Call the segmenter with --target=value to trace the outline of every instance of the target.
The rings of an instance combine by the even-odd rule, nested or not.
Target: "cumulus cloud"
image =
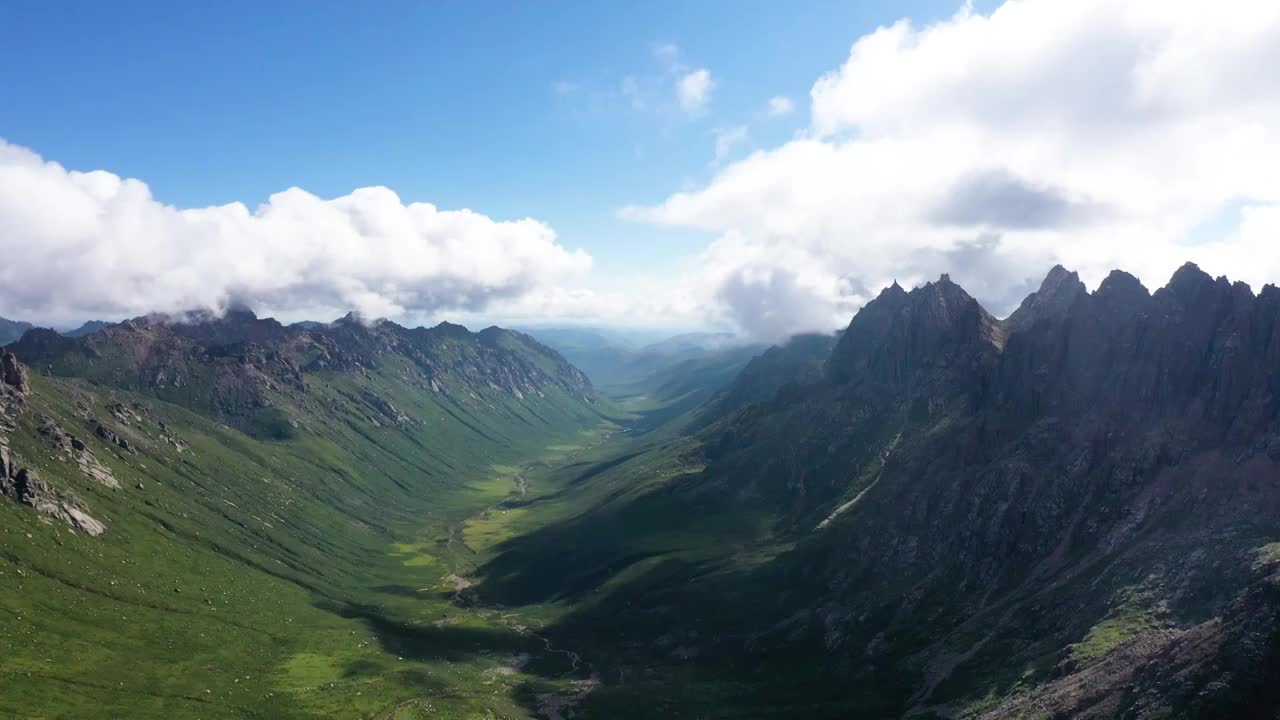
[[[710,101],[714,86],[714,82],[708,69],[702,68],[683,75],[677,82],[677,97],[681,109],[688,114],[697,115],[704,111]]]
[[[1095,284],[1112,268],[1122,267],[1157,287],[1185,260],[1255,286],[1280,280],[1280,96],[1273,69],[1280,66],[1280,4],[1230,0],[1210,4],[1189,0],[1010,0],[986,16],[965,8],[949,19],[923,28],[905,20],[856,39],[844,64],[817,79],[811,90],[812,126],[794,140],[725,166],[706,186],[673,194],[657,205],[627,208],[623,216],[663,225],[704,229],[720,236],[700,260],[700,292],[720,313],[750,333],[769,334],[776,325],[795,331],[843,326],[854,309],[895,278],[909,287],[948,271],[997,313],[1007,312],[1053,263],[1061,262]],[[765,306],[793,318],[760,326],[753,319]],[[765,294],[761,298],[742,291],[744,284]]]
[[[713,165],[719,166],[724,162],[735,147],[746,143],[749,139],[749,130],[747,126],[738,126],[736,127],[720,129],[715,131],[715,149],[713,161]]]
[[[372,318],[451,310],[480,311],[495,302],[510,301],[540,290],[558,278],[589,271],[592,259],[581,250],[571,251],[558,244],[552,228],[531,218],[503,223],[469,210],[447,211],[426,203],[406,203],[385,187],[362,188],[339,198],[323,199],[296,187],[284,190],[253,210],[240,203],[184,210],[157,202],[144,182],[103,171],[73,172],[24,148],[0,141],[0,302],[5,315],[56,323],[95,317],[122,317],[155,311],[177,312],[199,308],[221,309],[234,300],[285,313],[324,309],[355,309]]]
[[[777,117],[790,114],[794,109],[794,103],[791,98],[783,96],[776,96],[769,99],[768,104],[768,115]]]
[[[946,191],[941,202],[929,215],[930,219],[943,224],[959,226],[982,226],[1017,229],[1047,229],[1083,223],[1099,217],[1102,211],[1095,203],[1072,197],[1066,191],[1046,185],[1038,185],[1014,176],[1007,171],[997,169],[975,172],[961,178]]]

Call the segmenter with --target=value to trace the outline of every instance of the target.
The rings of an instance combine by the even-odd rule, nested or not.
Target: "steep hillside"
[[[999,322],[947,277],[911,291],[892,286],[856,314],[815,379],[729,414],[694,437],[630,449],[578,472],[574,491],[594,505],[510,543],[488,563],[480,591],[501,602],[529,602],[566,592],[537,579],[576,569],[603,598],[563,619],[556,632],[585,644],[607,636],[615,672],[650,668],[642,679],[601,689],[584,706],[602,716],[622,715],[642,698],[669,693],[671,706],[706,717],[1195,717],[1274,717],[1279,704],[1273,679],[1280,660],[1280,291],[1269,285],[1258,294],[1187,265],[1154,295],[1119,271],[1090,294],[1073,274],[1057,267],[1012,317]]]
[[[561,357],[525,336],[494,327],[474,334],[456,325],[417,330],[348,320],[312,330],[289,328],[244,312],[182,321],[138,319],[73,340],[48,331],[32,331],[3,356],[0,417],[0,634],[0,715],[7,717],[249,718],[534,716],[534,690],[553,699],[573,691],[567,658],[546,654],[536,614],[519,621],[470,612],[454,603],[458,589],[449,578],[469,567],[471,548],[457,533],[463,520],[500,502],[523,486],[519,464],[595,440],[609,427],[589,381]]]

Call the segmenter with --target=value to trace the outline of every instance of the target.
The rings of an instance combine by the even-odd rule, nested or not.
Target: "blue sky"
[[[779,144],[807,123],[806,96],[816,76],[839,65],[856,37],[905,16],[926,20],[950,16],[958,2],[806,2],[801,12],[788,2],[746,2],[546,3],[493,2],[274,3],[10,3],[0,8],[0,136],[73,169],[103,169],[147,181],[158,200],[188,208],[241,200],[251,207],[290,185],[330,198],[369,185],[387,185],[407,201],[429,201],[443,208],[469,207],[500,219],[536,216],[555,228],[563,244],[590,251],[600,271],[663,267],[676,257],[700,249],[700,234],[618,221],[615,211],[624,205],[652,202],[711,175],[716,129],[751,124],[750,141],[734,150]],[[692,119],[674,108],[670,74],[656,51],[667,44],[678,46],[682,65],[709,68],[715,84],[708,110]],[[791,96],[797,109],[788,117],[761,120],[770,96]],[[650,96],[640,110],[619,94],[626,77],[636,78]],[[573,84],[572,93],[556,93],[560,82]]]
[[[1088,285],[1121,267],[1155,288],[1186,260],[1256,287],[1280,280],[1280,83],[1280,4],[1237,0],[980,0],[920,2],[373,3],[0,3],[0,258],[0,316],[56,324],[247,303],[285,319],[336,317],[350,309],[406,322],[535,323],[730,329],[761,340],[838,327],[890,282],[919,285],[947,272],[997,316],[1011,311],[1056,262],[1078,271]],[[792,112],[770,112],[781,97]]]

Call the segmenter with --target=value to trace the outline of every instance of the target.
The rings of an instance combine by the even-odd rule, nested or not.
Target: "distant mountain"
[[[519,398],[552,385],[581,399],[594,393],[588,378],[552,350],[517,332],[492,327],[475,334],[460,326],[444,323],[432,329],[408,329],[386,321],[364,324],[352,314],[329,325],[309,328],[258,318],[248,310],[234,310],[222,316],[196,314],[176,319],[160,316],[143,317],[108,326],[84,337],[68,337],[49,330],[34,330],[10,347],[26,363],[56,376],[69,375],[128,390],[146,392],[234,424],[253,433],[283,431],[279,423],[288,419],[283,408],[300,399],[307,374],[327,372],[362,372],[379,366],[389,359],[409,363],[418,387],[434,393],[454,394],[465,402],[493,389]]]
[[[637,338],[618,332],[587,328],[536,328],[527,331],[561,353],[573,364],[588,374],[596,385],[612,387],[625,393],[648,392],[682,374],[680,368],[719,356],[727,359],[748,351],[748,357],[764,347],[753,345],[727,333],[686,333],[643,344],[636,342]],[[734,365],[731,372],[736,372],[742,365]]]
[[[63,334],[69,337],[82,337],[91,334],[109,326],[113,323],[95,320],[90,320],[75,329],[63,332]]]
[[[610,588],[553,628],[569,638],[608,633],[620,666],[658,668],[678,656],[683,691],[707,698],[731,678],[737,689],[714,702],[716,717],[1131,718],[1274,718],[1280,707],[1280,470],[1280,290],[1270,284],[1258,292],[1186,265],[1154,294],[1119,270],[1090,293],[1073,273],[1057,267],[1011,317],[1000,322],[947,276],[909,291],[894,284],[860,310],[823,360],[823,342],[771,350],[755,360],[706,408],[712,419],[698,435],[639,446],[582,474],[577,497],[605,500],[490,562],[483,591],[496,602],[544,600],[535,578],[608,567]],[[652,692],[618,687],[599,706],[623,708]]]
[[[536,328],[519,328],[524,332],[553,347],[583,351],[607,348],[619,348],[634,349],[641,345],[635,338],[625,333],[617,332],[602,328],[578,327],[540,327]]]
[[[693,351],[714,351],[749,344],[745,341],[731,333],[696,332],[677,335],[642,347],[640,352],[671,355]]]
[[[20,338],[25,332],[34,326],[29,323],[10,320],[4,318],[0,318],[0,346],[9,344]]]
[[[693,349],[667,354],[643,353],[634,361],[639,368],[648,366],[647,373],[627,383],[609,386],[613,396],[641,412],[641,419],[634,421],[633,428],[642,431],[655,429],[681,419],[670,428],[674,430],[695,419],[692,414],[739,377],[741,372],[764,350],[764,346],[735,344],[719,349]]]

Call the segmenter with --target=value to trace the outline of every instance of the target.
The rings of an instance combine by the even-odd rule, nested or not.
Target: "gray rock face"
[[[106,525],[90,515],[83,501],[72,493],[52,488],[40,478],[33,468],[17,468],[8,443],[7,433],[15,427],[18,417],[25,408],[25,401],[30,388],[27,370],[12,353],[5,352],[0,357],[0,495],[65,523],[73,529],[96,537],[106,531]],[[106,467],[102,466],[83,443],[61,431],[56,424],[46,423],[40,430],[52,437],[56,445],[74,455],[83,472],[99,482],[115,487],[120,486]]]
[[[13,354],[0,351],[0,485],[11,481],[18,471],[14,466],[6,434],[14,429],[18,417],[24,408],[26,396],[29,386],[25,370],[17,361]]]
[[[39,431],[61,454],[62,459],[75,462],[83,473],[92,480],[112,488],[119,488],[120,484],[107,466],[103,464],[82,440],[66,432],[55,422],[47,418],[40,426]]]
[[[0,355],[0,382],[13,388],[18,392],[24,394],[29,391],[29,380],[26,368],[20,364],[14,354],[9,352],[5,352]]]
[[[72,528],[93,536],[99,536],[107,530],[105,524],[89,515],[82,501],[76,496],[70,493],[52,489],[38,477],[34,470],[24,468],[13,478],[12,489],[15,500],[55,519],[63,521]]]

